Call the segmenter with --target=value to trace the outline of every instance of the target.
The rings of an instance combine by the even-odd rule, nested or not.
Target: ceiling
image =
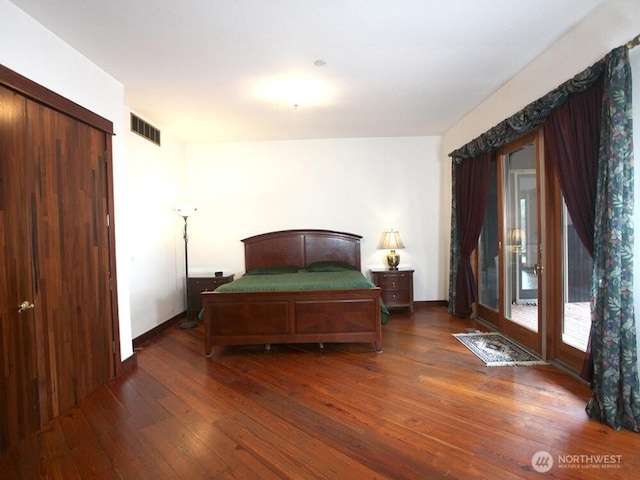
[[[588,15],[603,0],[170,0],[10,0],[124,85],[126,106],[171,137],[186,141],[245,141],[356,137],[441,135]],[[264,91],[285,80],[286,100],[265,99]],[[315,88],[316,96],[310,97],[293,82],[301,79]],[[326,63],[316,67],[317,59]]]

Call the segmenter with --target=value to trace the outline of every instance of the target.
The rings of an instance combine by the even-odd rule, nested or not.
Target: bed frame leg
[[[271,350],[271,344],[265,344],[265,350]]]

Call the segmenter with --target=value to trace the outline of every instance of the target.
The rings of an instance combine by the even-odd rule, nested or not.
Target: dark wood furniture
[[[338,343],[357,342],[373,343],[377,352],[382,351],[380,288],[375,287],[364,289],[307,291],[261,292],[206,292],[202,294],[205,326],[205,354],[209,356],[213,345],[248,345],[265,344],[269,349],[271,344],[284,343],[315,343],[334,342]],[[338,261],[347,263],[360,270],[360,235],[323,230],[288,230],[259,235],[244,239],[246,271],[261,267],[292,265],[304,268],[316,261]]]
[[[382,289],[382,297],[383,301],[388,308],[409,308],[413,313],[413,269],[402,269],[394,270],[372,269],[371,272],[373,283]]]
[[[206,291],[214,291],[219,286],[231,282],[234,278],[234,274],[226,274],[226,273],[221,276],[190,276],[188,280],[189,303],[189,318],[195,317],[202,309],[202,298],[201,294]]]

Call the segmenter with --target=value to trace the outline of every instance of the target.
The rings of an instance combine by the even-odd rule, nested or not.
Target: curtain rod
[[[639,45],[640,45],[640,34],[638,35],[628,42],[625,44],[626,48],[630,50]]]

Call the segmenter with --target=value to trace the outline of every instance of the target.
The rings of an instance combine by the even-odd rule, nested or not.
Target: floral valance
[[[462,147],[448,154],[456,164],[468,158],[474,158],[482,154],[494,151],[544,123],[551,111],[566,102],[570,94],[583,92],[595,83],[604,70],[606,61],[602,59],[575,76],[541,98],[524,107],[521,111],[508,118]]]

